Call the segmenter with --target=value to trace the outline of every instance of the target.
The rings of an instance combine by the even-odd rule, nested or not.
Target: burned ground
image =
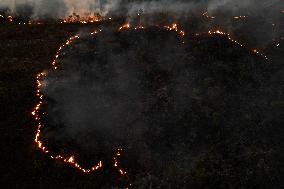
[[[153,28],[143,32],[125,31],[115,35],[114,39],[107,39],[110,46],[103,41],[100,47],[99,55],[93,53],[95,49],[80,47],[84,51],[77,54],[70,49],[69,54],[72,59],[86,57],[97,58],[107,66],[109,55],[116,54],[114,60],[124,60],[129,64],[135,62],[140,66],[132,68],[133,73],[142,74],[143,79],[139,81],[145,94],[149,96],[151,107],[147,112],[147,121],[143,123],[146,127],[139,139],[134,135],[134,139],[125,134],[133,144],[126,146],[122,164],[127,168],[135,188],[226,188],[281,188],[281,172],[283,175],[283,141],[282,115],[283,97],[283,48],[270,48],[266,51],[271,58],[269,62],[246,49],[235,45],[222,36],[190,36],[184,39],[184,46],[174,32],[166,32]],[[1,55],[1,131],[2,157],[1,168],[5,172],[1,178],[5,184],[20,188],[100,188],[121,184],[118,175],[110,168],[86,176],[59,162],[52,161],[36,150],[33,143],[35,129],[30,113],[35,103],[35,75],[43,69],[47,69],[59,45],[67,38],[81,30],[78,25],[56,25],[22,26],[1,26]],[[81,82],[88,83],[94,74],[84,67],[84,73]],[[73,71],[76,66],[82,66],[85,61],[77,65],[66,58],[61,60]],[[120,58],[118,56],[130,50],[136,51],[135,56]],[[132,77],[124,80],[136,82]],[[127,69],[122,61],[122,71]],[[141,134],[135,130],[131,133]],[[123,140],[122,144],[130,144]],[[103,75],[103,79],[109,78]]]

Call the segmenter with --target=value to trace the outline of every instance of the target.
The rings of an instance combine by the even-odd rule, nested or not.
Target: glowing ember
[[[43,103],[42,99],[43,99],[44,95],[41,92],[42,83],[41,82],[43,78],[48,74],[43,72],[39,74],[38,74],[36,78],[37,88],[36,92],[37,91],[36,95],[38,98],[38,102],[34,109],[31,113],[34,119],[37,123],[37,129],[34,141],[37,147],[43,152],[47,154],[49,154],[50,158],[55,160],[59,160],[66,163],[83,172],[84,173],[88,173],[93,172],[103,167],[103,165],[102,161],[100,161],[95,165],[88,169],[87,168],[83,168],[80,164],[76,162],[75,157],[72,155],[68,157],[64,155],[58,154],[54,154],[48,150],[48,149],[43,143],[40,138],[41,136],[41,130],[44,125],[41,121],[40,114],[39,110]],[[53,69],[57,69],[58,68],[57,64],[57,60],[62,49],[66,46],[71,44],[77,39],[79,39],[79,36],[75,35],[75,36],[69,38],[64,45],[60,46],[55,56],[55,58],[52,62]]]
[[[236,16],[232,18],[236,19],[245,19],[249,17],[247,16]]]
[[[42,128],[47,126],[41,121],[41,115],[47,114],[44,112],[43,114],[40,110],[43,104],[44,95],[41,90],[43,84],[42,82],[43,78],[47,76],[47,73],[43,72],[37,75],[36,80],[36,86],[37,88],[36,93],[37,99],[37,103],[35,107],[32,111],[31,114],[36,122],[37,124],[37,129],[35,134],[34,141],[38,149],[44,153],[49,155],[51,159],[60,161],[70,165],[76,169],[84,173],[88,174],[96,171],[100,169],[104,166],[102,161],[97,162],[96,164],[89,168],[85,168],[80,165],[77,161],[74,155],[70,155],[58,154],[50,151],[45,145],[41,139],[41,133]],[[119,147],[113,157],[113,167],[118,171],[119,175],[125,177],[129,180],[127,173],[122,167],[119,159],[122,155],[123,149]],[[64,44],[60,46],[56,53],[54,58],[51,63],[54,70],[57,70],[59,67],[58,63],[58,59],[64,47],[71,45],[75,40],[81,38],[77,35],[76,35],[69,38]],[[180,36],[184,36],[186,32],[179,30],[177,24],[171,24],[173,25],[163,27],[164,29],[172,31],[176,31]],[[130,29],[130,24],[123,24],[118,30],[126,29]],[[96,30],[89,34],[93,35],[97,34],[100,30]],[[133,29],[144,29],[144,26],[138,26]],[[125,188],[128,188],[132,185],[130,184]]]
[[[119,164],[118,158],[121,154],[122,153],[122,149],[120,147],[117,151],[116,155],[113,157],[114,162],[113,166],[117,168],[119,173],[123,176],[124,174],[125,176],[127,172],[123,170]]]
[[[130,24],[128,23],[125,24],[120,27],[119,27],[118,31],[119,29],[119,31],[123,29],[127,29],[130,28]]]
[[[215,30],[217,31],[208,31],[209,36],[210,35],[214,35],[214,34],[226,36],[231,42],[235,43],[240,46],[243,47],[244,45],[239,42],[238,41],[233,39],[230,35],[231,34],[228,34],[219,30]],[[262,53],[260,53],[257,49],[253,49],[252,52],[263,57],[267,60],[269,60],[267,56]],[[196,34],[197,36],[200,34]]]
[[[13,17],[11,16],[9,16],[7,17],[10,22],[13,22]]]
[[[64,18],[59,18],[59,23],[63,24],[66,23],[77,23],[86,24],[98,22],[108,20],[112,20],[111,16],[107,18],[102,16],[101,15],[96,13],[92,14],[90,13],[86,13],[82,15],[79,15],[75,13],[74,13],[68,17]],[[13,16],[12,15],[6,16],[0,14],[0,19],[2,19],[6,20],[11,23],[14,23],[20,25],[38,25],[48,23],[48,21],[33,19],[35,18],[31,18],[27,21],[23,22],[19,22],[15,23],[15,20]]]
[[[135,30],[140,29],[144,29],[144,26],[139,26],[134,28]]]
[[[60,160],[71,165],[81,171],[85,173],[89,173],[103,167],[103,165],[102,161],[100,161],[95,165],[89,169],[84,168],[76,162],[75,157],[72,155],[67,157],[64,155],[51,153],[48,149],[43,143],[40,138],[41,136],[41,130],[44,125],[41,121],[40,113],[40,109],[43,103],[44,94],[41,92],[41,88],[43,85],[41,81],[48,74],[44,72],[38,74],[36,78],[36,82],[37,86],[36,95],[38,98],[38,102],[35,107],[31,113],[34,119],[37,123],[37,130],[35,136],[34,141],[39,149],[43,152],[47,154],[50,154],[51,159]],[[71,37],[62,45],[58,49],[54,59],[51,64],[54,70],[57,70],[59,65],[58,66],[58,61],[57,61],[62,50],[65,47],[72,44],[75,40],[81,38],[77,35]],[[122,152],[122,148],[119,148],[113,158],[114,162],[113,166],[116,167],[121,175],[125,175],[126,173],[119,165],[118,157],[121,156]],[[167,30],[174,30],[183,36],[186,34],[182,31],[178,31],[178,27],[175,23],[170,26],[163,27]],[[130,24],[124,24],[123,26],[119,27],[119,31],[126,28],[130,28]],[[144,29],[144,27],[143,26],[139,26],[135,28]],[[98,33],[98,31],[95,31],[90,34],[93,35]]]
[[[185,31],[179,29],[178,25],[175,23],[171,24],[173,25],[168,26],[164,26],[165,29],[171,31],[176,31],[181,37],[185,36]]]
[[[6,17],[6,18],[9,22],[13,22],[14,20],[13,16],[10,15]],[[5,17],[4,15],[0,15],[0,16],[1,19],[5,19]]]
[[[50,158],[56,160],[63,162],[70,165],[76,169],[86,174],[94,172],[104,167],[103,161],[98,162],[89,168],[85,168],[80,165],[77,161],[75,155],[56,154],[50,151],[45,145],[41,139],[41,131],[43,127],[46,127],[46,125],[42,123],[40,114],[46,114],[39,112],[43,104],[44,94],[40,91],[43,85],[42,80],[48,73],[42,72],[37,75],[36,80],[36,84],[37,88],[36,93],[37,99],[37,103],[35,107],[31,113],[33,117],[37,124],[37,130],[34,139],[34,141],[38,149],[44,153],[49,155]],[[127,173],[121,165],[119,158],[122,156],[123,150],[122,148],[118,148],[116,152],[112,158],[113,159],[112,166],[116,169],[120,176],[128,178]],[[60,46],[55,55],[51,63],[54,70],[57,70],[59,67],[58,63],[58,59],[60,56],[61,52],[65,47],[70,45],[76,40],[80,38],[80,36],[76,35],[69,38],[64,44]],[[175,31],[179,36],[183,37],[186,35],[184,31],[179,28],[178,24],[174,23],[173,24],[166,26],[161,27],[167,31]],[[231,41],[241,46],[244,46],[237,41],[231,38],[231,35],[219,30],[215,31],[208,31],[208,35],[220,35],[225,36]],[[131,29],[130,23],[126,23],[118,28],[118,32],[125,29]],[[267,59],[268,58],[257,50],[255,48],[252,52],[259,55],[263,56]],[[141,25],[133,28],[134,30],[141,29],[145,29],[145,27]],[[92,35],[98,34],[100,30],[96,30],[89,34]],[[201,35],[197,33],[196,35]],[[129,188],[131,185],[129,183]]]
[[[83,15],[79,15],[75,13],[74,13],[68,17],[64,18],[61,19],[60,23],[79,23],[84,24],[97,22],[102,21],[108,19],[106,18],[105,18],[99,14],[95,13],[94,14],[88,13],[87,13]],[[113,18],[107,18],[110,20]]]

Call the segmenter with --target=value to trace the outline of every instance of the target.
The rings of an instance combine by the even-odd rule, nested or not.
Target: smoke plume
[[[92,161],[111,158],[116,149],[120,147],[124,148],[123,164],[127,167],[129,174],[137,176],[134,180],[136,185],[147,188],[151,185],[160,186],[177,186],[181,188],[185,186],[200,186],[199,181],[195,181],[191,178],[200,178],[200,169],[205,170],[206,178],[223,178],[228,168],[222,168],[220,174],[220,166],[231,166],[232,162],[250,160],[250,151],[255,149],[252,141],[259,140],[258,136],[247,136],[250,129],[254,130],[259,122],[258,118],[262,118],[263,130],[267,129],[272,120],[279,119],[280,115],[270,115],[264,107],[272,96],[266,95],[268,91],[278,91],[269,82],[271,77],[269,64],[260,57],[256,57],[246,50],[234,45],[222,38],[196,38],[189,44],[183,44],[181,38],[173,31],[166,31],[156,28],[118,32],[111,28],[104,28],[97,37],[83,36],[71,46],[66,48],[59,58],[60,69],[56,71],[50,71],[45,81],[44,93],[47,98],[48,127],[43,130],[43,135],[53,150],[62,150],[66,153],[75,152],[81,161]],[[226,178],[232,183],[231,176],[235,177],[234,173],[229,173]],[[251,174],[253,178],[262,169],[260,168]],[[245,148],[241,145],[242,151],[237,151],[243,141]],[[241,175],[247,178],[245,168]],[[265,131],[257,130],[258,134]],[[251,163],[248,169],[255,165]],[[240,156],[241,160],[235,159]]]
[[[280,0],[265,0],[261,1],[253,0],[242,0],[238,1],[230,0],[205,0],[199,1],[193,0],[189,1],[183,0],[146,0],[142,1],[112,0],[82,0],[80,1],[74,0],[0,0],[0,9],[5,9],[12,13],[26,17],[45,19],[43,18],[52,18],[56,19],[69,16],[75,13],[81,16],[85,16],[95,14],[100,14],[104,16],[125,18],[127,22],[138,24],[142,24],[146,26],[150,25],[154,25],[161,22],[165,23],[176,22],[183,24],[184,28],[196,32],[202,32],[214,29],[220,29],[235,36],[239,39],[244,39],[240,41],[247,44],[252,48],[263,48],[272,41],[278,41],[283,35],[284,27],[283,16],[284,2]],[[238,20],[233,17],[245,16],[245,18]],[[209,16],[206,21],[205,16]]]
[[[185,0],[154,0],[146,1],[148,0],[141,1],[111,0],[83,0],[79,1],[75,0],[0,0],[0,7],[7,8],[13,13],[21,12],[21,9],[28,7],[33,8],[33,14],[35,17],[39,16],[58,17],[67,16],[73,13],[82,14],[95,12],[105,15],[109,13],[113,14],[117,12],[123,14],[122,16],[128,15],[129,16],[144,12],[146,14],[150,14],[160,12],[167,12],[179,16],[183,16],[186,14],[200,14],[200,11],[209,11],[209,13],[218,13],[219,10],[226,11],[231,14],[249,13],[254,14],[263,14],[265,10],[273,11],[279,12],[284,6],[283,0],[265,0],[261,1],[253,0],[242,0],[238,1],[228,0],[205,0],[199,1],[193,0],[189,1]],[[267,12],[265,12],[266,16]]]
[[[175,31],[167,31],[154,27],[150,27],[144,30],[129,30],[117,32],[117,28],[106,28],[95,38],[84,35],[72,45],[65,48],[59,58],[60,70],[51,71],[45,79],[43,91],[47,99],[44,107],[48,114],[46,122],[48,126],[43,129],[44,141],[49,141],[50,149],[70,153],[75,153],[83,161],[93,161],[110,158],[117,148],[122,147],[125,152],[123,164],[137,177],[133,180],[142,188],[168,188],[170,183],[173,188],[207,188],[201,183],[220,182],[226,184],[212,183],[208,185],[229,188],[256,178],[265,178],[271,174],[279,181],[278,173],[274,171],[273,166],[277,167],[279,162],[276,157],[270,158],[269,154],[278,152],[278,145],[283,137],[282,116],[279,109],[283,106],[283,87],[278,85],[283,79],[283,57],[272,56],[272,64],[268,64],[265,60],[247,49],[234,44],[225,37],[191,36],[183,41]],[[254,47],[275,48],[274,42],[278,43],[277,51],[283,54],[283,12],[284,2],[280,0],[206,0],[200,1],[164,0],[140,1],[108,0],[20,0],[16,1],[0,0],[0,7],[16,14],[28,13],[35,18],[56,18],[65,17],[75,12],[82,15],[88,13],[122,16],[128,21],[145,25],[154,25],[157,19],[165,19],[169,22],[178,21],[188,31],[196,32],[214,29],[223,29]],[[241,15],[246,16],[243,22],[233,18]]]

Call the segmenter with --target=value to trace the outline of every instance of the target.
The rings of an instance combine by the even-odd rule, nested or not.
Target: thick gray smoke
[[[16,14],[24,9],[31,8],[33,12],[32,16],[37,18],[38,17],[48,17],[55,18],[68,16],[74,13],[76,13],[80,15],[84,15],[90,13],[99,13],[103,15],[107,14],[111,10],[115,10],[120,2],[120,0],[113,1],[111,0],[80,0],[82,1],[74,0],[0,0],[0,8],[8,8],[10,12],[14,13]]]
[[[92,13],[94,12],[104,14],[113,13],[118,12],[124,14],[121,16],[130,15],[128,16],[135,15],[142,12],[148,14],[160,12],[166,12],[174,14],[177,16],[183,16],[186,14],[193,14],[208,10],[211,13],[216,13],[221,10],[234,14],[245,13],[259,13],[267,10],[279,12],[284,5],[283,1],[279,0],[264,0],[260,1],[256,0],[242,0],[238,1],[230,0],[203,0],[199,1],[193,0],[146,0],[142,1],[112,0],[37,0],[0,0],[0,7],[5,8],[9,8],[10,11],[16,13],[24,7],[32,7],[35,17],[40,16],[47,16],[51,17],[66,16],[70,15],[74,12],[78,14]]]
[[[255,48],[264,47],[272,40],[277,42],[284,30],[283,21],[283,17],[284,1],[280,0],[241,0],[237,1],[231,0],[203,0],[199,1],[193,0],[139,0],[130,1],[124,0],[34,0],[0,0],[0,9],[7,8],[11,12],[18,15],[35,18],[58,18],[67,17],[75,13],[81,16],[91,15],[95,13],[98,13],[104,16],[117,17],[115,16],[126,18],[128,22],[139,23],[145,25],[154,25],[160,22],[173,22],[184,23],[184,26],[196,31],[193,32],[207,31],[213,29],[220,29],[237,37],[237,39],[245,39],[241,41],[247,43],[250,47]],[[216,19],[207,19],[205,22],[203,13],[207,12],[206,16],[214,16]],[[242,20],[237,20],[232,18],[242,15],[247,17]],[[248,34],[244,36],[239,36],[239,31],[244,31]]]
[[[281,10],[281,5],[283,9],[284,3],[280,0],[264,0],[260,1],[256,0],[241,0],[237,1],[231,0],[203,0],[199,1],[193,0],[189,1],[183,0],[157,0],[155,1],[141,1],[137,2],[127,3],[128,11],[129,14],[136,14],[141,10],[147,13],[164,12],[162,11],[173,13],[180,16],[188,13],[191,14],[198,13],[199,15],[201,10],[206,11],[207,9],[209,13],[213,14],[219,11],[228,11],[228,13],[235,14],[237,15],[241,13],[258,13],[268,8],[272,11],[273,8],[275,12],[278,8],[278,11]]]
[[[232,0],[209,0],[208,3],[208,11],[211,13],[215,12],[219,10],[225,10],[236,13],[239,13],[239,11],[254,12],[258,12],[269,9],[281,10],[281,7],[282,9],[284,5],[283,1],[279,0],[264,0],[258,1],[260,0],[240,0],[236,1]]]
[[[149,130],[156,127],[150,123],[154,116],[166,116],[167,112],[162,112],[165,110],[158,110],[158,103],[168,105],[170,104],[169,91],[173,87],[167,86],[172,82],[166,81],[161,77],[174,77],[170,80],[177,80],[179,69],[183,67],[184,49],[173,36],[166,41],[167,34],[163,37],[159,36],[152,41],[145,36],[133,35],[118,37],[112,32],[106,32],[98,37],[97,41],[87,39],[75,45],[61,61],[62,66],[62,70],[58,72],[51,72],[46,81],[47,86],[45,90],[46,95],[55,102],[49,111],[51,125],[61,125],[64,129],[57,133],[58,126],[55,131],[47,132],[47,135],[72,139],[81,146],[87,147],[86,151],[107,151],[111,153],[120,146],[127,148],[134,148],[140,145],[138,141],[145,142],[144,136]],[[151,44],[147,51],[143,52],[147,45]],[[175,75],[163,75],[167,73],[171,72]],[[125,45],[119,38],[125,39]],[[159,40],[165,40],[160,45]],[[179,100],[180,106],[184,103]],[[180,65],[175,65],[177,60]],[[141,37],[137,41],[136,37]],[[155,55],[151,53],[157,51]],[[153,60],[157,64],[152,64]]]
[[[222,38],[198,38],[192,37],[183,44],[174,32],[155,29],[115,32],[111,29],[105,27],[96,39],[81,37],[79,41],[65,48],[59,59],[60,69],[56,71],[51,71],[45,81],[44,93],[47,98],[46,108],[48,115],[46,122],[48,126],[43,129],[43,137],[54,150],[76,153],[83,159],[97,160],[112,157],[115,149],[122,146],[126,155],[124,159],[129,169],[140,177],[136,182],[146,183],[145,188],[168,188],[170,183],[176,188],[209,188],[201,184],[214,181],[229,182],[222,188],[227,188],[259,178],[256,182],[262,182],[269,175],[273,175],[279,180],[277,172],[273,172],[274,159],[270,157],[271,151],[277,151],[283,124],[279,124],[283,117],[277,107],[283,107],[283,87],[278,85],[283,79],[283,66],[275,69],[276,79],[271,76],[273,64],[269,64],[246,49],[234,45]],[[283,0],[194,0],[190,1],[174,0],[139,1],[105,0],[0,0],[0,7],[7,8],[13,13],[20,14],[23,9],[30,8],[32,17],[64,17],[73,13],[82,14],[96,12],[105,15],[116,15],[126,17],[130,21],[135,22],[138,14],[151,18],[160,13],[171,20],[181,20],[181,24],[195,29],[200,26],[205,29],[221,28],[258,46],[264,47],[273,40],[277,41],[283,34]],[[239,22],[231,16],[247,15],[249,19]],[[216,19],[211,19],[200,16],[206,11]],[[281,44],[277,50],[282,54]],[[160,185],[152,186],[156,181]],[[149,22],[148,18],[141,21]],[[283,56],[278,65],[282,64]],[[213,182],[214,186],[221,184]],[[246,185],[240,188],[250,188]],[[279,131],[275,135],[274,130]]]
[[[206,179],[221,180],[230,184],[240,182],[235,177],[243,179],[259,177],[259,173],[267,174],[258,163],[258,159],[252,163],[251,158],[252,153],[261,158],[267,158],[264,146],[274,144],[268,142],[264,145],[267,136],[259,138],[257,133],[266,133],[265,129],[271,130],[271,121],[276,128],[283,125],[274,122],[281,119],[281,115],[269,113],[266,106],[272,98],[274,104],[281,103],[272,95],[279,94],[282,98],[278,86],[270,85],[269,65],[261,57],[256,57],[247,51],[221,39],[196,39],[189,45],[182,42],[175,32],[153,29],[114,32],[108,28],[103,28],[103,32],[94,39],[88,36],[82,37],[69,47],[64,48],[64,52],[59,57],[60,69],[56,71],[50,71],[45,81],[44,93],[47,98],[48,127],[43,130],[43,135],[53,150],[58,149],[68,154],[68,150],[77,154],[76,158],[88,159],[92,160],[110,158],[117,147],[122,147],[125,151],[124,162],[130,175],[137,174],[136,185],[141,185],[147,188],[155,183],[159,185],[169,186],[169,182],[175,188],[187,188],[184,186],[200,186],[200,182],[197,178],[206,183]],[[248,163],[239,171],[239,164],[244,162]],[[250,169],[250,175],[245,174]],[[259,145],[261,150],[255,148]],[[253,135],[249,136],[252,129]]]

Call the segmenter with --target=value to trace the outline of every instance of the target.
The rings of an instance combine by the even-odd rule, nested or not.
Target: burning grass
[[[86,156],[93,164],[85,168],[77,162],[80,154],[66,153],[54,153],[46,147],[52,144],[41,141],[41,131],[48,122],[37,122],[44,117],[44,109],[42,104],[51,102],[46,99],[41,90],[42,80],[48,72],[41,72],[37,77],[37,104],[32,114],[38,128],[34,140],[39,149],[53,159],[63,162],[63,166],[53,166],[57,164],[41,157],[19,160],[29,166],[35,164],[38,168],[33,173],[37,179],[42,175],[46,177],[54,177],[47,175],[76,174],[76,171],[64,171],[68,164],[78,169],[83,173],[89,173],[97,169],[104,173],[110,174],[107,169],[113,170],[119,175],[123,175],[127,172],[127,180],[131,177],[131,183],[141,186],[168,186],[168,184],[182,187],[184,183],[179,182],[185,180],[186,185],[195,186],[200,186],[200,182],[205,183],[208,178],[212,178],[209,173],[214,173],[217,178],[220,169],[214,167],[218,162],[218,154],[224,154],[222,150],[229,146],[230,151],[233,155],[238,148],[238,135],[249,141],[245,148],[255,148],[249,145],[260,140],[256,137],[249,136],[249,132],[241,132],[237,129],[243,128],[244,131],[257,127],[258,117],[262,117],[268,125],[271,121],[268,114],[258,110],[272,100],[256,100],[260,94],[268,94],[263,88],[268,84],[272,72],[266,60],[256,52],[249,51],[224,32],[218,31],[200,34],[195,36],[181,29],[175,24],[169,24],[160,30],[139,25],[126,24],[119,30],[120,35],[147,33],[151,36],[158,31],[162,34],[167,30],[172,37],[174,36],[180,39],[178,44],[184,47],[190,60],[189,69],[186,69],[193,78],[187,78],[190,82],[189,94],[181,94],[185,99],[177,108],[182,108],[189,96],[193,105],[183,114],[175,114],[176,118],[182,116],[180,123],[187,123],[187,125],[160,121],[166,118],[159,117],[160,122],[153,122],[154,127],[150,129],[146,136],[147,141],[153,148],[145,148],[145,144],[138,143],[136,151],[128,147],[114,149],[106,162],[100,157],[94,157],[99,161],[93,162],[92,156]],[[8,84],[1,88],[2,96],[7,103],[5,111],[7,108],[6,125],[26,125],[31,124],[28,120],[24,123],[12,122],[13,117],[16,121],[21,118],[25,120],[27,116],[22,113],[29,109],[34,100],[32,99],[33,75],[38,72],[47,68],[46,64],[51,60],[52,66],[59,74],[62,70],[60,63],[66,46],[72,47],[74,41],[80,40],[77,32],[81,25],[73,24],[56,25],[26,26],[8,25],[0,28],[3,43],[8,44],[9,48],[2,48],[1,71],[1,77]],[[268,149],[260,151],[255,150],[253,154],[246,151],[240,152],[242,156],[227,156],[225,166],[233,165],[233,162],[246,162],[251,158],[259,159],[255,156],[267,157],[269,153],[261,154]],[[154,89],[158,86],[162,86],[170,75],[149,71],[149,78],[155,80],[154,84],[148,87]],[[153,93],[160,99],[162,104],[167,102],[171,105],[171,94],[167,92],[167,88],[162,88]],[[19,134],[16,140],[27,141],[23,149],[30,149],[29,142],[32,137],[31,129],[27,129]],[[281,105],[275,96],[267,110],[274,112]],[[10,146],[20,158],[22,154],[18,152],[21,148],[15,144],[15,146]],[[14,136],[15,129],[9,128],[7,132],[8,136]],[[99,34],[99,29],[95,31],[88,26],[93,36]],[[19,110],[11,109],[11,104],[19,104]],[[185,162],[196,162],[190,168]],[[224,139],[231,140],[230,144],[223,144]],[[225,178],[230,180],[231,176],[237,176],[232,173]],[[45,163],[49,164],[44,168],[39,166]],[[277,119],[273,119],[274,124],[277,128]],[[39,175],[40,170],[46,170],[49,174],[43,172]],[[26,177],[20,173],[22,169],[19,165],[19,175]],[[105,184],[105,175],[100,181]],[[120,41],[127,46],[127,40]],[[85,54],[92,54],[91,48]],[[186,88],[188,84],[184,83],[181,87]],[[141,153],[145,156],[140,157],[135,155]],[[30,159],[38,159],[37,164]],[[90,177],[99,175],[93,172]],[[43,182],[37,184],[42,186],[45,182],[42,178]],[[65,44],[56,51],[61,43]],[[69,183],[69,176],[64,182]],[[249,108],[255,111],[244,111]],[[7,169],[13,168],[12,163]],[[278,91],[273,88],[268,91]],[[191,149],[190,153],[184,149]],[[96,179],[92,182],[101,182]],[[49,186],[53,184],[46,181]],[[141,35],[133,35],[137,38]],[[163,169],[163,175],[159,174]],[[238,120],[233,119],[238,116]],[[77,182],[73,180],[73,184]]]
[[[38,129],[34,140],[37,146],[43,153],[48,154],[51,159],[58,160],[70,165],[75,168],[85,173],[90,173],[102,168],[105,164],[105,159],[98,160],[98,163],[94,163],[93,165],[88,168],[81,165],[77,160],[81,154],[80,150],[76,153],[77,155],[71,154],[74,152],[74,148],[72,147],[71,150],[64,150],[66,154],[61,154],[60,149],[55,150],[51,150],[45,143],[42,134],[41,134],[45,127],[48,128],[47,122],[42,120],[49,120],[47,114],[44,109],[41,108],[44,104],[49,103],[49,100],[45,98],[44,93],[42,89],[43,86],[49,88],[44,81],[48,73],[43,72],[37,75],[37,92],[38,102],[32,113],[37,124]],[[149,33],[149,37],[155,33],[159,36],[160,35],[166,37],[163,39],[169,39],[174,36],[179,40],[179,45],[182,49],[185,48],[192,49],[191,44],[188,43],[186,36],[184,31],[179,29],[178,25],[174,23],[168,26],[149,28],[149,29],[142,26],[133,27],[129,24],[125,24],[118,28],[116,32],[121,35],[127,35],[123,37],[125,38],[127,36],[133,39],[138,38],[144,35]],[[65,48],[71,49],[71,50],[75,47],[72,47],[73,43],[80,39],[80,35],[76,35],[71,37],[62,45],[59,48],[52,63],[52,68],[54,69],[54,73],[64,71],[64,64],[72,63],[67,61],[65,63],[63,60],[63,68],[61,68],[60,61],[62,57],[66,56]],[[112,153],[115,155],[106,162],[111,162],[112,166],[116,169],[121,176],[125,176],[129,179],[124,168],[121,165],[120,161],[118,157],[121,156],[122,152],[125,147],[122,146]],[[236,41],[231,39],[229,35],[219,31],[214,32],[209,32],[209,36],[203,36],[205,38],[216,35],[220,35],[223,39],[228,41],[225,43],[231,42],[231,47],[235,46],[235,44],[240,47],[240,52],[243,51],[243,53],[247,52],[242,46],[241,44]],[[163,94],[158,90],[157,96],[159,101],[161,101],[159,106],[163,107],[162,103],[167,103],[172,104],[170,94],[165,93]],[[127,159],[123,161],[127,166],[127,160],[129,161],[131,158],[132,163],[130,163],[131,167],[129,168],[133,174],[135,172],[138,170],[133,171],[134,167],[144,167],[141,169],[150,169],[145,165],[133,165],[133,158],[125,157]],[[158,72],[152,76],[155,77],[161,77],[160,79],[162,83],[159,83],[159,81],[154,80],[151,82],[158,82],[156,86],[163,86],[164,81],[163,74]],[[85,155],[85,157],[99,157],[99,155],[95,153],[102,152],[103,154],[104,148],[92,150],[91,155]],[[102,30],[98,30],[89,34],[90,36],[94,36],[99,35]],[[132,46],[132,42],[128,43],[125,39],[120,43],[125,43],[127,50],[129,45]],[[133,150],[131,150],[128,145],[126,148],[126,152],[131,154]],[[64,146],[63,148],[66,149],[70,148],[70,146],[66,146],[64,144],[60,147]],[[175,49],[177,44],[171,43],[175,45],[168,47]],[[149,65],[150,67],[154,66],[148,71],[151,72],[150,70],[155,70],[154,65]],[[71,66],[77,67],[80,69],[81,65],[75,66],[73,62]],[[168,70],[169,73],[164,73],[170,77],[172,73]],[[91,50],[91,48],[86,48],[91,52],[95,52],[97,50]],[[57,146],[51,142],[47,142],[52,146]],[[177,64],[183,64],[186,62],[177,62]],[[106,49],[98,49],[101,51],[106,51]],[[151,112],[155,114],[155,110],[150,110]],[[162,34],[167,31],[170,34]],[[155,88],[153,88],[155,94],[157,92]],[[113,51],[117,51],[119,50],[114,48]],[[86,77],[89,75],[86,70]],[[82,57],[77,60],[85,59]],[[93,45],[93,48],[96,48],[96,45]],[[75,146],[77,145],[73,145],[71,141],[71,146]],[[176,34],[172,36],[172,32]],[[90,54],[93,58],[94,54]],[[101,59],[103,57],[95,57]],[[179,123],[175,123],[176,127]],[[134,160],[134,164],[138,164]],[[150,78],[151,73],[148,73]],[[135,35],[131,36],[133,32]],[[157,161],[153,159],[152,162]],[[202,34],[198,35],[199,38]],[[86,38],[85,34],[83,38]],[[84,52],[82,56],[85,56]],[[178,67],[181,65],[175,65]],[[165,161],[160,159],[159,161]],[[180,58],[179,56],[175,61],[176,60]],[[144,61],[148,60],[146,58]],[[175,96],[171,98],[176,98]],[[147,171],[152,171],[151,169]],[[187,103],[187,100],[184,101]],[[122,50],[125,48],[121,48]],[[174,63],[174,61],[170,62]],[[64,88],[61,90],[65,90]],[[171,119],[168,121],[172,121]],[[53,83],[56,84],[57,82]],[[116,45],[113,46],[116,47]],[[81,52],[80,51],[75,52]],[[191,50],[188,51],[191,52]],[[52,83],[49,84],[52,85]],[[122,131],[117,132],[123,132]]]

